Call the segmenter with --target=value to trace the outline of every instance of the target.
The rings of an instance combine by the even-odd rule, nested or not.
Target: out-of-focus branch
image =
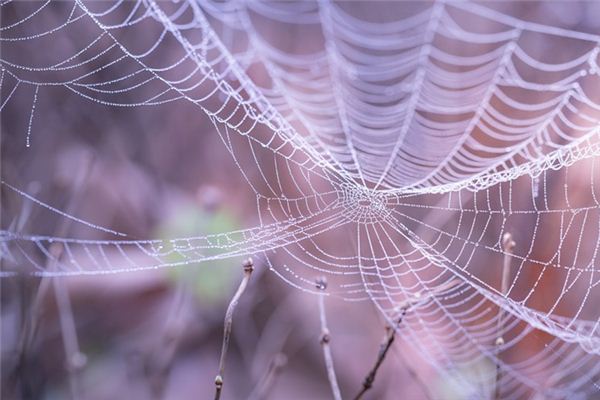
[[[185,307],[190,301],[190,296],[188,290],[189,280],[181,280],[177,282],[167,319],[165,322],[165,331],[161,337],[158,344],[154,344],[157,348],[147,352],[147,356],[144,362],[144,370],[149,379],[149,384],[153,395],[155,399],[160,399],[164,398],[164,393],[165,385],[179,345],[183,338],[186,331],[186,324],[182,321]]]
[[[59,316],[59,320],[65,355],[70,390],[72,399],[78,399],[82,397],[79,382],[79,373],[86,363],[86,357],[80,350],[70,299],[62,278],[52,278],[44,277],[40,282],[30,313],[31,317],[25,324],[23,338],[19,346],[19,358],[17,369],[23,368],[26,352],[36,335],[43,301],[52,283]],[[80,202],[85,181],[92,169],[94,158],[90,156],[84,160],[84,164],[77,175],[73,185],[74,189],[66,209],[68,213],[72,212]],[[64,250],[63,245],[59,243],[53,243],[48,250],[51,256],[46,260],[46,270],[51,272],[56,269]],[[64,218],[55,232],[55,236],[66,236],[71,220]]]
[[[258,400],[266,398],[269,391],[273,385],[276,378],[281,370],[287,363],[287,356],[282,353],[277,353],[271,360],[268,367],[266,372],[248,398],[250,400]]]
[[[511,233],[507,232],[503,234],[502,243],[504,253],[501,282],[501,292],[504,296],[508,293],[509,287],[510,272],[512,252],[516,244],[513,239]],[[499,382],[502,376],[502,372],[499,357],[499,349],[505,342],[502,333],[504,329],[504,321],[505,313],[503,308],[499,306],[497,330],[498,335],[495,342],[496,348],[496,372],[494,386],[495,386],[494,393],[494,398],[499,399],[501,395],[501,390]]]
[[[52,278],[52,282],[59,315],[59,321],[63,340],[63,344],[68,372],[71,395],[73,399],[77,399],[81,398],[81,390],[79,380],[79,374],[81,370],[85,365],[87,361],[87,357],[81,352],[77,335],[76,327],[69,295],[62,279],[60,278]],[[58,243],[54,243],[49,250],[52,255],[57,259],[61,258],[63,251],[63,247]]]
[[[246,288],[254,268],[252,259],[248,258],[243,264],[244,276],[227,309],[224,324],[223,342],[219,364],[219,371],[215,379],[215,400],[219,400],[221,395],[224,381],[223,381],[226,357],[231,335],[233,316],[234,311],[240,299]]]
[[[328,379],[330,384],[333,396],[335,400],[341,400],[342,398],[334,368],[330,345],[331,337],[327,324],[326,314],[325,310],[324,299],[325,294],[321,293],[318,297],[321,331],[320,341],[324,356]],[[323,277],[316,280],[316,288],[323,292],[327,289],[327,280]]]
[[[288,295],[284,300],[278,303],[276,309],[270,316],[259,335],[255,343],[253,359],[251,363],[251,375],[257,382],[247,400],[258,400],[267,398],[268,395],[289,358],[289,354],[283,352],[283,349],[286,344],[291,333],[296,331],[294,325],[290,319],[290,306],[295,300],[295,295]],[[266,359],[266,355],[270,355],[269,360]],[[304,334],[309,331],[303,330]]]

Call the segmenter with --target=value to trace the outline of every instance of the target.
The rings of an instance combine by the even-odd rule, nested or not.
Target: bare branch
[[[330,345],[331,337],[327,324],[324,300],[325,293],[321,293],[319,296],[319,308],[321,327],[321,334],[320,341],[323,351],[327,374],[330,384],[333,396],[335,400],[340,400],[342,399],[334,368]],[[322,277],[316,280],[316,287],[323,292],[326,290],[327,286],[326,278]]]
[[[80,350],[70,298],[63,280],[59,278],[51,278],[45,277],[41,280],[35,295],[33,303],[29,313],[30,317],[26,322],[19,346],[19,357],[16,369],[22,369],[25,362],[26,353],[36,336],[44,298],[52,285],[56,301],[59,317],[59,322],[65,355],[71,398],[77,399],[82,397],[79,380],[79,373],[88,360]],[[84,164],[75,178],[73,185],[74,190],[66,209],[70,214],[80,202],[83,194],[84,183],[93,168],[94,156],[89,156],[84,159]],[[45,267],[47,271],[54,271],[57,267],[58,263],[64,252],[63,246],[58,243],[53,243],[48,250],[51,256],[46,261]],[[69,229],[71,220],[65,218],[58,226],[54,234],[56,236],[65,236]]]
[[[258,400],[266,398],[268,393],[272,386],[277,376],[281,370],[287,363],[288,358],[285,354],[281,353],[277,353],[271,360],[268,367],[266,372],[248,398],[250,400]]]
[[[510,233],[506,232],[503,236],[502,244],[505,255],[504,254],[502,274],[501,290],[503,295],[507,295],[508,289],[510,274],[510,266],[511,262],[512,252],[516,244],[513,239]]]
[[[187,324],[184,320],[184,311],[190,306],[191,296],[188,290],[190,279],[180,279],[177,283],[174,292],[167,319],[164,324],[165,330],[163,334],[159,337],[158,343],[151,344],[152,350],[145,352],[144,363],[144,370],[148,378],[150,388],[155,399],[160,399],[164,398],[164,394],[165,386],[179,346],[185,335]]]
[[[215,385],[216,389],[215,394],[215,400],[219,400],[223,386],[223,380],[226,356],[229,344],[231,333],[233,317],[233,314],[241,296],[244,292],[246,288],[253,270],[253,262],[251,258],[248,258],[243,264],[244,276],[226,311],[224,326],[223,342],[219,364],[219,370],[218,374],[215,378]]]
[[[400,325],[410,306],[411,305],[404,305],[394,327],[387,325],[384,339],[380,345],[378,355],[375,364],[367,375],[363,382],[361,391],[355,396],[354,400],[360,400],[363,396],[373,385],[377,372],[378,371],[394,341],[396,332]]]
[[[513,239],[511,233],[507,232],[503,234],[502,242],[504,253],[501,283],[501,292],[504,296],[508,293],[509,289],[510,272],[512,252],[516,244]],[[502,376],[502,372],[500,362],[499,348],[505,343],[502,333],[504,329],[504,319],[505,313],[502,307],[499,305],[497,331],[498,335],[495,342],[496,348],[496,373],[494,385],[495,386],[494,393],[494,398],[499,400],[501,393],[499,382]]]
[[[386,325],[386,333],[380,346],[377,358],[374,365],[363,381],[362,387],[359,393],[355,396],[354,400],[360,400],[367,391],[372,388],[376,375],[386,356],[394,341],[396,333],[399,329],[402,322],[408,311],[412,309],[416,305],[422,303],[432,297],[448,290],[455,286],[460,282],[453,280],[445,284],[440,285],[425,296],[417,294],[412,298],[406,300],[398,306],[398,311],[399,315],[396,320],[394,326]],[[416,372],[409,368],[411,375],[416,376]]]
[[[75,399],[81,398],[81,392],[79,380],[79,373],[87,362],[87,357],[81,352],[77,335],[76,327],[69,295],[63,281],[59,278],[54,278],[52,281],[54,288],[54,292],[59,313],[59,320],[63,342],[69,380],[69,384],[72,398]],[[49,250],[57,260],[61,257],[63,250],[62,244],[54,243]]]

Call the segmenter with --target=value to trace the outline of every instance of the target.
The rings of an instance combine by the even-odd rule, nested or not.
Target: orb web
[[[3,2],[0,111],[14,103],[27,104],[23,146],[36,146],[41,100],[57,88],[98,105],[123,108],[160,107],[173,102],[189,102],[209,117],[227,152],[256,196],[258,226],[238,231],[165,240],[135,240],[59,210],[27,194],[16,182],[4,182],[3,188],[42,209],[88,227],[99,239],[64,238],[6,229],[0,232],[3,277],[25,272],[47,276],[107,273],[181,265],[251,254],[263,254],[272,271],[291,284],[310,292],[316,275],[330,276],[330,293],[352,301],[371,300],[389,320],[398,316],[406,299],[420,299],[403,320],[401,338],[441,373],[459,382],[471,396],[490,397],[498,384],[503,398],[526,398],[534,393],[553,398],[589,397],[597,393],[599,334],[597,255],[600,241],[600,208],[596,194],[599,118],[599,35],[526,21],[475,3],[387,3],[273,2],[154,1],[76,2]],[[67,38],[74,44],[52,52],[42,51],[44,45]],[[509,287],[502,291],[501,278],[504,259],[510,264]],[[502,245],[505,232],[511,232],[517,245],[510,252]],[[254,173],[248,173],[238,160],[250,157]],[[498,383],[494,368],[503,370]],[[52,248],[63,248],[60,258]]]

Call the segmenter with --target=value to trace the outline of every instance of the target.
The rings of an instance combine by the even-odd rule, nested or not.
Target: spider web
[[[44,276],[107,273],[181,265],[251,254],[263,254],[272,271],[294,286],[312,292],[316,275],[328,275],[330,293],[353,301],[372,300],[390,322],[399,316],[406,301],[418,299],[402,321],[401,338],[441,373],[459,382],[470,396],[491,397],[498,386],[502,398],[526,398],[536,394],[558,398],[588,398],[598,391],[600,326],[597,257],[600,241],[600,207],[596,193],[600,123],[598,35],[527,22],[474,3],[379,3],[375,5],[320,2],[283,3],[190,1],[173,3],[145,1],[38,3],[3,2],[1,75],[2,109],[19,96],[31,96],[24,145],[35,145],[36,104],[51,87],[61,87],[92,102],[115,107],[156,107],[173,102],[190,102],[209,116],[225,147],[256,196],[258,227],[215,235],[158,240],[134,240],[51,207],[5,181],[3,188],[48,211],[85,226],[103,238],[94,240],[44,236],[7,229],[0,232],[0,245],[4,277],[26,272]],[[31,50],[65,37],[77,44],[42,55]],[[509,252],[503,242],[506,232],[512,232],[517,245]],[[510,263],[508,287],[502,285],[503,261]],[[11,59],[6,49],[36,56]],[[250,174],[239,160],[250,158],[255,172]]]

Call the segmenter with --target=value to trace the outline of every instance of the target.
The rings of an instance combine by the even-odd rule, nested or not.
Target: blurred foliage
[[[169,276],[174,285],[184,284],[192,291],[197,299],[208,305],[226,301],[229,297],[233,287],[240,277],[240,269],[235,267],[241,265],[241,258],[215,260],[202,263],[194,263],[169,269]],[[175,211],[174,215],[157,228],[157,237],[166,240],[174,238],[216,234],[240,229],[240,222],[228,208],[222,207],[212,209],[193,203],[189,203]],[[173,262],[181,261],[181,257],[175,253],[168,257]],[[212,252],[207,248],[206,253],[210,256]]]

